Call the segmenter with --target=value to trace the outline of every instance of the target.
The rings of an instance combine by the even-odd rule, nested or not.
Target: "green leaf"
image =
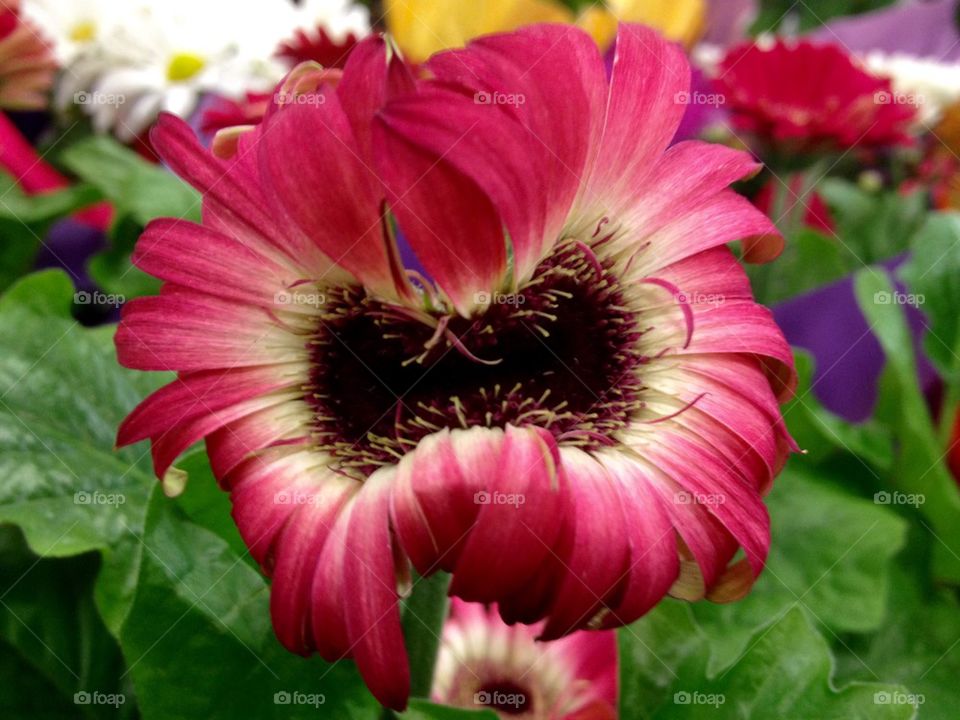
[[[176,498],[176,502],[192,522],[214,533],[226,542],[238,557],[244,557],[251,567],[256,568],[255,561],[249,557],[246,547],[232,518],[229,494],[220,489],[211,469],[206,452],[201,449],[191,452],[176,462],[175,467],[188,475],[185,491]]]
[[[467,710],[437,705],[424,700],[413,699],[410,703],[408,710],[401,714],[395,716],[401,720],[497,720],[498,715],[492,711],[487,710],[479,711]]]
[[[129,214],[143,226],[156,217],[199,219],[200,198],[198,193],[162,167],[149,162],[108,136],[95,136],[76,142],[61,153],[61,160],[66,167],[83,180],[97,188],[114,204],[120,214]]]
[[[874,419],[852,425],[823,407],[812,392],[813,356],[802,350],[794,349],[795,363],[799,379],[797,392],[794,397],[784,408],[783,416],[793,437],[806,453],[809,460],[816,463],[835,457],[837,452],[848,453],[864,460],[881,470],[889,469],[893,461],[893,437],[888,428]]]
[[[123,625],[120,640],[136,690],[142,717],[169,720],[203,718],[211,720],[247,717],[262,719],[333,717],[346,720],[378,718],[379,707],[366,690],[352,662],[329,665],[316,658],[304,659],[282,649],[271,629],[267,585],[263,577],[242,561],[220,537],[188,521],[171,500],[155,489],[142,539],[144,549],[140,563],[135,601]]]
[[[927,586],[924,578],[913,568],[903,567],[896,571],[890,615],[879,632],[859,642],[850,640],[850,651],[840,655],[840,672],[845,679],[873,679],[877,674],[893,682],[903,682],[922,701],[920,715],[925,720],[955,720],[960,702],[960,685],[956,682],[960,671],[960,604],[952,593]]]
[[[853,270],[894,257],[908,249],[912,238],[920,229],[925,221],[927,213],[927,196],[919,192],[905,195],[895,190],[869,191],[852,182],[837,178],[828,178],[817,188],[825,198],[836,220],[837,230],[848,267]]]
[[[885,353],[887,369],[882,387],[885,395],[880,404],[893,412],[894,431],[899,441],[900,450],[896,458],[891,476],[898,489],[909,495],[923,498],[920,509],[941,539],[944,547],[936,549],[936,571],[941,579],[960,584],[960,492],[943,459],[945,455],[918,383],[916,361],[912,349],[912,337],[901,306],[887,300],[895,290],[884,273],[866,269],[855,277],[855,290],[859,304]]]
[[[676,618],[678,613],[670,604],[663,605],[629,629],[620,630],[622,667],[621,687],[628,688],[639,679],[648,688],[642,693],[626,692],[621,707],[621,720],[652,720],[774,718],[782,720],[908,720],[913,717],[915,707],[905,704],[884,703],[884,699],[906,691],[898,686],[855,682],[837,689],[832,681],[832,659],[827,643],[814,628],[803,611],[792,609],[775,618],[752,637],[748,648],[735,664],[722,673],[709,675],[702,666],[705,642],[680,615],[680,625],[672,629],[685,643],[670,637],[670,621],[655,617],[663,611]],[[658,682],[652,683],[643,676],[659,664],[669,671],[657,673]],[[666,640],[666,648],[656,643],[658,636]],[[659,626],[658,631],[648,632],[646,625]]]
[[[0,487],[0,519],[21,526],[32,549],[40,555],[67,556],[107,547],[139,525],[153,480],[148,458],[140,449],[113,450],[113,443],[118,422],[156,385],[156,379],[117,367],[112,342],[113,328],[86,330],[73,321],[38,315],[21,306],[7,304],[0,316],[0,474],[5,478]]]
[[[19,277],[28,273],[34,265],[39,248],[50,227],[55,221],[71,214],[75,211],[100,199],[100,193],[89,185],[78,185],[59,191],[37,195],[25,195],[11,176],[0,173],[0,274],[0,290],[4,289]]]
[[[27,276],[19,280],[0,297],[0,313],[7,308],[16,306],[40,316],[55,317],[70,320],[73,301],[74,287],[68,276],[61,270],[45,270]]]
[[[128,575],[137,562],[135,533],[142,531],[147,499],[155,482],[148,454],[143,448],[113,449],[116,428],[125,415],[162,379],[117,367],[110,328],[87,330],[61,315],[73,292],[56,273],[43,273],[26,279],[0,299],[0,472],[5,479],[0,485],[0,521],[20,526],[31,549],[41,556],[62,557],[93,551],[104,552],[103,575],[115,581],[97,586],[97,601],[107,626],[116,634],[133,596]]]
[[[50,685],[47,692],[58,696],[59,705],[72,705],[76,692],[95,692],[112,695],[122,694],[133,705],[132,693],[119,682],[123,664],[119,646],[108,633],[96,611],[91,593],[98,563],[92,554],[76,558],[48,560],[37,557],[28,551],[20,533],[8,526],[0,529],[0,639]],[[113,706],[92,705],[75,708],[64,716],[82,713],[88,717],[117,717]],[[2,683],[8,687],[20,679],[7,675]]]
[[[960,380],[960,284],[957,280],[960,276],[960,213],[932,214],[913,242],[911,258],[900,272],[928,321],[925,349],[927,354],[936,364],[941,373],[955,382]]]
[[[711,640],[710,672],[716,672],[732,664],[747,647],[750,638],[760,626],[796,606],[808,612],[816,622],[826,627],[829,636],[842,632],[868,632],[880,627],[886,614],[890,567],[905,541],[907,523],[887,507],[853,495],[826,481],[827,477],[803,468],[804,460],[796,458],[780,476],[766,500],[771,515],[772,541],[767,565],[750,594],[739,602],[728,604],[696,603],[692,610],[702,630]],[[844,483],[846,475],[835,479]]]
[[[129,216],[118,218],[110,233],[110,246],[93,257],[89,262],[88,269],[91,276],[104,291],[129,299],[143,296],[159,294],[161,283],[158,279],[147,274],[132,264],[130,257],[144,227]]]
[[[851,269],[847,254],[837,239],[829,237],[809,228],[803,228],[788,239],[783,253],[775,262],[765,265],[752,265],[747,268],[757,299],[765,304],[775,304],[830,283],[845,276]]]

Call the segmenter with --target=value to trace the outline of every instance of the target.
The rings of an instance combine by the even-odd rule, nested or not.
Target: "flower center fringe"
[[[442,317],[434,328],[396,307],[371,298],[357,285],[329,289],[311,345],[312,372],[306,395],[315,412],[314,437],[320,448],[334,457],[341,470],[362,479],[379,466],[395,463],[424,437],[445,428],[495,427],[535,425],[549,430],[560,443],[594,448],[615,442],[614,437],[642,406],[640,367],[649,359],[641,353],[639,341],[644,332],[636,308],[631,308],[618,280],[585,244],[571,240],[560,245],[536,270],[531,281],[513,294],[494,294],[482,300],[488,310],[476,318]]]

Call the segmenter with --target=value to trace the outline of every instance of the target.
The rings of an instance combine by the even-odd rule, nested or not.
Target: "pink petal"
[[[442,431],[424,438],[413,452],[407,454],[399,463],[395,488],[392,497],[392,515],[397,534],[418,573],[425,576],[440,568],[452,572],[481,507],[475,500],[475,493],[486,484],[487,477],[476,477],[476,469],[485,466],[485,460],[499,455],[503,441],[503,431],[482,428],[468,430]]]
[[[551,641],[574,630],[586,627],[606,604],[615,604],[628,571],[629,549],[626,524],[616,486],[602,464],[579,448],[563,447],[560,454],[562,467],[569,480],[571,511],[570,520],[556,549],[565,571],[541,638]]]
[[[275,563],[272,569],[272,581],[270,597],[271,616],[278,639],[290,651],[307,656],[314,648],[311,614],[312,587],[317,565],[317,560],[330,536],[337,517],[350,494],[351,488],[343,478],[330,478],[316,489],[311,486],[302,497],[306,500],[295,505],[274,544]],[[276,495],[273,502],[278,502]]]
[[[654,607],[668,592],[679,574],[679,564],[675,530],[670,516],[659,493],[653,487],[642,467],[628,458],[617,453],[611,452],[602,455],[599,459],[613,479],[620,494],[627,530],[626,537],[630,550],[629,566],[622,598],[619,603],[612,606],[605,627],[615,627],[632,623]]]
[[[459,313],[467,317],[479,302],[476,295],[504,285],[507,265],[507,239],[503,222],[489,198],[475,182],[459,171],[446,157],[451,148],[436,152],[424,149],[396,131],[389,116],[375,127],[375,141],[378,154],[378,166],[386,187],[389,204],[407,241],[431,277],[447,295]],[[459,136],[451,139],[455,145],[467,136]]]
[[[148,225],[138,241],[131,261],[145,272],[163,280],[206,293],[242,302],[273,306],[275,294],[303,277],[288,265],[281,265],[259,253],[256,248],[239,240],[235,236],[225,235],[189,221],[159,218]]]
[[[665,40],[655,30],[639,25],[621,23],[618,32],[605,121],[598,157],[581,199],[581,205],[587,208],[608,206],[622,207],[622,202],[630,198],[637,185],[649,174],[674,136],[686,107],[677,100],[678,94],[688,91],[690,80],[690,67],[681,47]]]
[[[389,493],[395,469],[383,469],[367,479],[349,511],[349,522],[346,534],[347,551],[344,557],[341,602],[350,597],[350,610],[346,615],[348,637],[351,643],[353,657],[371,692],[384,706],[400,711],[405,708],[410,689],[409,667],[401,630],[392,539],[389,527]]]
[[[458,559],[449,593],[471,601],[492,602],[522,587],[550,553],[560,530],[560,510],[566,506],[566,481],[559,471],[556,445],[552,436],[542,429],[507,426],[500,456],[492,456],[483,464],[488,480],[475,498],[482,504],[474,527]]]
[[[264,308],[232,302],[210,295],[201,295],[191,291],[177,291],[168,285],[160,297],[135,298],[123,307],[121,322],[115,338],[120,365],[145,370],[187,371],[275,364],[305,360],[304,341],[299,341]]]
[[[381,35],[371,35],[355,45],[346,62],[342,78],[337,87],[337,94],[357,141],[360,156],[366,164],[373,166],[372,129],[371,118],[392,99],[415,92],[416,82],[409,68],[404,62],[398,51]]]
[[[445,122],[458,134],[480,135],[477,143],[460,143],[452,148],[451,161],[472,177],[489,195],[510,229],[518,283],[526,278],[545,253],[558,240],[585,171],[592,159],[600,129],[606,83],[604,68],[595,43],[584,33],[568,25],[539,25],[522,28],[515,33],[483,37],[471,42],[465,50],[439,53],[427,65],[445,87],[459,86],[463,93],[460,109],[447,111]],[[509,177],[507,183],[497,170]]]
[[[377,175],[364,159],[348,119],[335,92],[326,92],[315,96],[319,104],[293,103],[264,122],[259,139],[259,158],[261,171],[273,213],[291,220],[325,254],[356,277],[368,288],[386,297],[395,297],[397,292],[389,245],[381,215],[383,194]]]

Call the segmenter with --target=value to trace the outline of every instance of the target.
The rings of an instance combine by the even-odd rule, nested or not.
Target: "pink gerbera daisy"
[[[727,600],[742,596],[763,567],[769,541],[767,512],[761,499],[792,446],[777,406],[795,383],[790,350],[768,311],[754,302],[745,273],[725,244],[740,238],[748,260],[770,260],[783,245],[770,220],[727,186],[759,169],[747,154],[697,141],[669,146],[685,107],[673,100],[689,86],[689,66],[681,50],[644,27],[621,25],[611,76],[590,36],[573,27],[545,25],[476,40],[467,49],[437,54],[416,78],[384,38],[367,38],[355,48],[341,76],[308,64],[295,69],[278,90],[262,124],[237,134],[236,154],[224,161],[203,150],[185,122],[163,116],[152,138],[167,164],[204,194],[203,224],[161,219],[148,226],[134,253],[135,264],[166,282],[161,295],[128,303],[116,339],[121,364],[145,370],[175,370],[179,377],[140,404],[119,430],[121,445],[151,438],[156,472],[162,478],[180,452],[205,437],[214,472],[233,500],[235,520],[253,555],[272,578],[271,611],[280,642],[295,652],[353,657],[375,696],[388,707],[403,708],[410,686],[397,605],[409,561],[422,576],[440,570],[452,573],[451,593],[469,601],[496,602],[506,621],[542,622],[541,639],[633,622],[666,595]],[[401,236],[422,271],[401,262]]]
[[[432,695],[437,702],[476,710],[487,708],[498,710],[502,716],[532,720],[615,720],[617,699],[617,643],[614,631],[575,633],[553,643],[536,642],[540,625],[506,625],[499,617],[495,607],[455,600],[444,628],[435,673]]]
[[[916,113],[912,106],[899,102],[889,79],[875,76],[864,69],[849,55],[837,46],[779,39],[771,46],[749,43],[731,49],[720,65],[719,84],[723,91],[735,125],[765,141],[783,145],[789,143],[798,151],[841,151],[856,146],[868,149],[910,142],[909,127]]]

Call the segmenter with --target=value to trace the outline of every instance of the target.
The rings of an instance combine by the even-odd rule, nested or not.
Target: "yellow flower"
[[[590,34],[603,49],[614,39],[618,20],[644,23],[659,30],[668,38],[692,46],[701,35],[705,22],[705,0],[608,0],[607,4],[598,3],[586,9],[578,18],[557,0],[385,0],[387,27],[406,56],[416,63],[441,50],[461,46],[478,35],[509,31],[525,25],[543,22],[576,23]]]
[[[385,5],[388,29],[408,58],[415,62],[421,62],[437,51],[461,46],[471,39],[480,35],[513,30],[525,25],[541,22],[553,22],[568,23],[573,21],[573,14],[565,7],[551,0],[386,0]]]
[[[697,42],[705,29],[706,19],[706,0],[607,0],[610,11],[619,21],[643,23],[657,29],[666,37],[690,47]]]

